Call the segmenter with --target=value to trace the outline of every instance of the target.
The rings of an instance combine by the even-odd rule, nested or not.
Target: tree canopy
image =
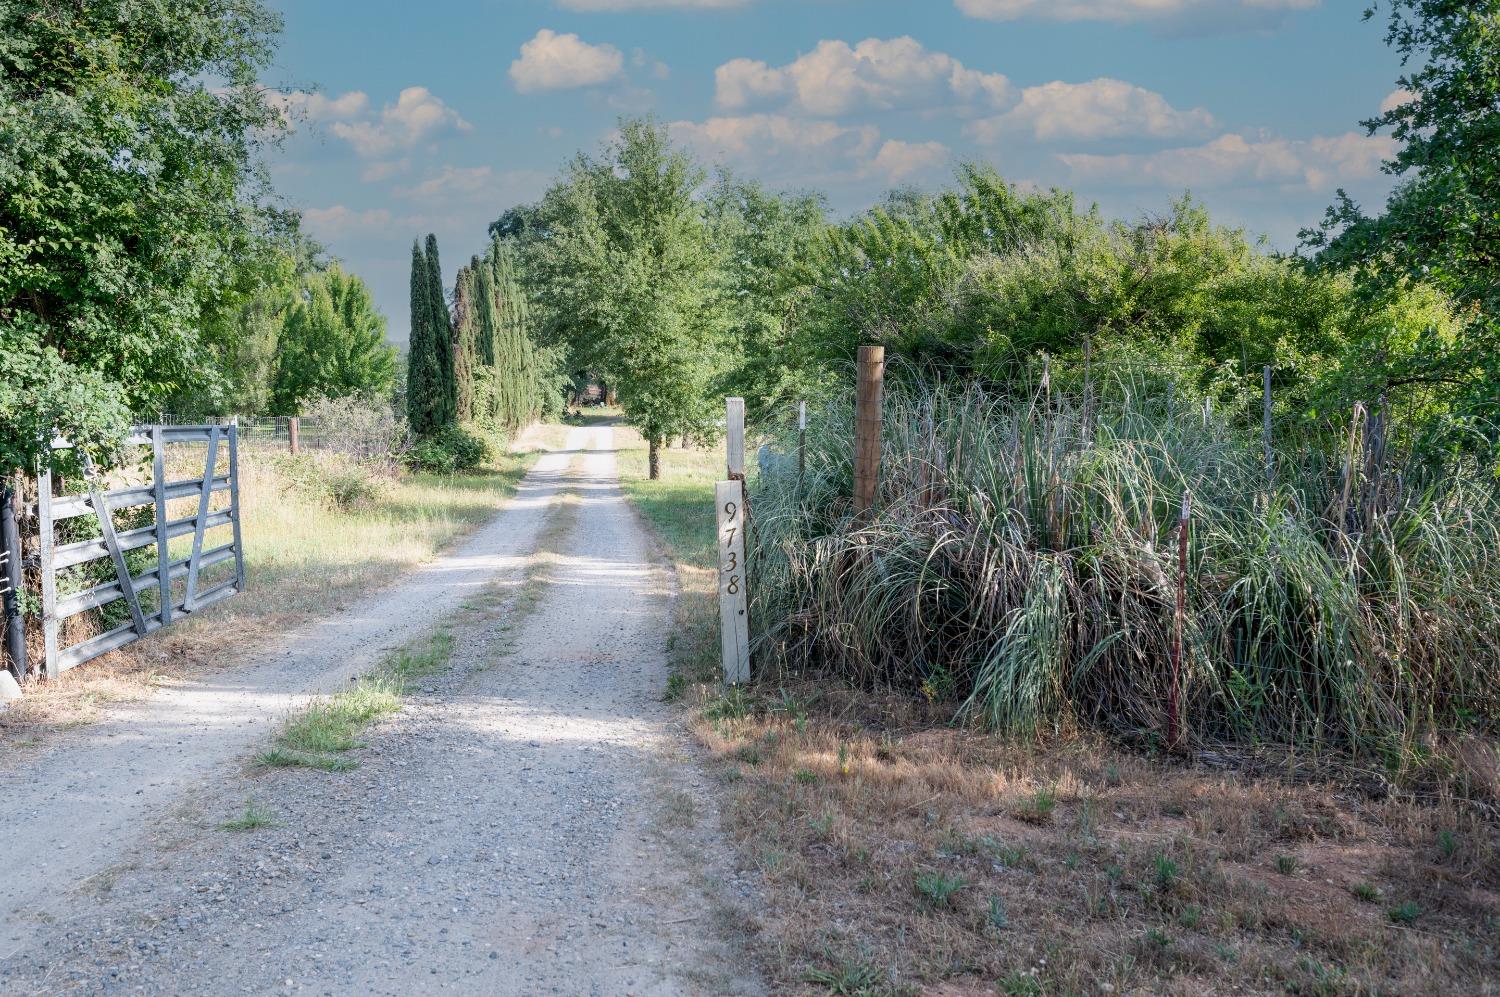
[[[1500,420],[1500,209],[1500,45],[1500,0],[1388,0],[1386,43],[1398,52],[1406,69],[1398,82],[1400,99],[1363,125],[1371,135],[1388,132],[1399,148],[1383,168],[1399,180],[1380,214],[1369,214],[1342,191],[1320,227],[1303,231],[1304,242],[1323,269],[1351,273],[1366,297],[1379,300],[1413,284],[1430,284],[1455,302],[1465,329],[1459,337],[1425,336],[1420,346],[1390,355],[1373,351],[1369,357],[1393,384],[1424,384],[1455,397],[1455,411],[1468,421],[1493,426]],[[1366,19],[1377,16],[1378,6],[1366,9]]]
[[[92,445],[122,435],[129,410],[149,407],[216,374],[203,360],[200,331],[213,316],[234,310],[255,288],[244,274],[262,264],[286,218],[272,208],[257,162],[257,147],[275,137],[285,124],[257,81],[270,59],[280,19],[258,0],[183,0],[169,5],[103,0],[72,4],[0,0],[0,354],[7,355],[7,383],[0,390],[0,424],[7,426],[0,461],[4,469],[29,466],[43,451],[41,438],[28,427],[45,411],[52,427]]]
[[[395,383],[395,350],[385,343],[386,321],[376,308],[364,281],[334,263],[325,270],[303,280],[298,299],[285,318],[278,345],[273,390],[275,412],[295,415],[310,398],[389,394]]]

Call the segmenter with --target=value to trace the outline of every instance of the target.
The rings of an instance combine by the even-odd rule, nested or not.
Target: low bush
[[[435,473],[452,473],[472,469],[481,465],[492,457],[491,444],[476,432],[464,427],[451,426],[418,441],[410,452],[410,461],[416,468]]]
[[[339,454],[349,460],[387,474],[398,472],[411,443],[410,432],[405,420],[387,402],[355,396],[338,398],[314,398],[304,404],[302,416],[307,446],[325,452]]]
[[[277,454],[269,457],[272,478],[284,489],[293,489],[325,507],[346,512],[363,508],[379,499],[392,479],[376,466],[359,462],[339,453],[319,451],[295,455]]]

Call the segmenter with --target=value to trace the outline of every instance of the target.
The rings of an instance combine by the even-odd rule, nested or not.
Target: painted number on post
[[[745,570],[744,517],[744,486],[742,481],[732,480],[716,483],[719,561],[719,591],[721,615],[723,665],[725,682],[731,684],[745,683],[750,679],[749,656],[747,583]]]

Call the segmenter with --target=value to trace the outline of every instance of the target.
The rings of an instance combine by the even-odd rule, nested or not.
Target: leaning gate
[[[137,427],[128,440],[130,447],[149,448],[149,471],[144,451],[140,467],[143,482],[108,488],[85,454],[76,463],[83,469],[81,490],[71,491],[45,468],[37,474],[36,543],[45,673],[49,678],[165,627],[176,617],[189,614],[243,591],[245,574],[240,525],[238,427],[217,425]],[[172,476],[189,459],[198,476]],[[92,614],[87,626],[69,626],[86,614]],[[66,440],[56,440],[54,450],[72,449]],[[201,466],[196,461],[198,446],[204,447]],[[101,563],[103,568],[90,571],[87,566]]]

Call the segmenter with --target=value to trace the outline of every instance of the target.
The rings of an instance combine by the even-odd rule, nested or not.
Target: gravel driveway
[[[718,836],[711,791],[662,696],[667,676],[663,648],[672,582],[617,488],[611,428],[573,429],[566,451],[544,457],[513,501],[472,541],[360,611],[287,641],[300,667],[287,668],[280,653],[211,688],[183,690],[119,720],[63,739],[42,764],[0,772],[0,814],[20,814],[27,841],[57,841],[0,888],[0,989],[8,993],[263,993],[708,994],[761,992],[744,951],[752,887]],[[380,651],[442,624],[455,636],[451,666],[419,682],[399,714],[370,733],[350,773],[259,769],[248,761],[300,693],[328,688],[369,667]],[[252,800],[274,815],[275,825],[241,833],[218,829]],[[214,698],[214,709],[187,707]]]

